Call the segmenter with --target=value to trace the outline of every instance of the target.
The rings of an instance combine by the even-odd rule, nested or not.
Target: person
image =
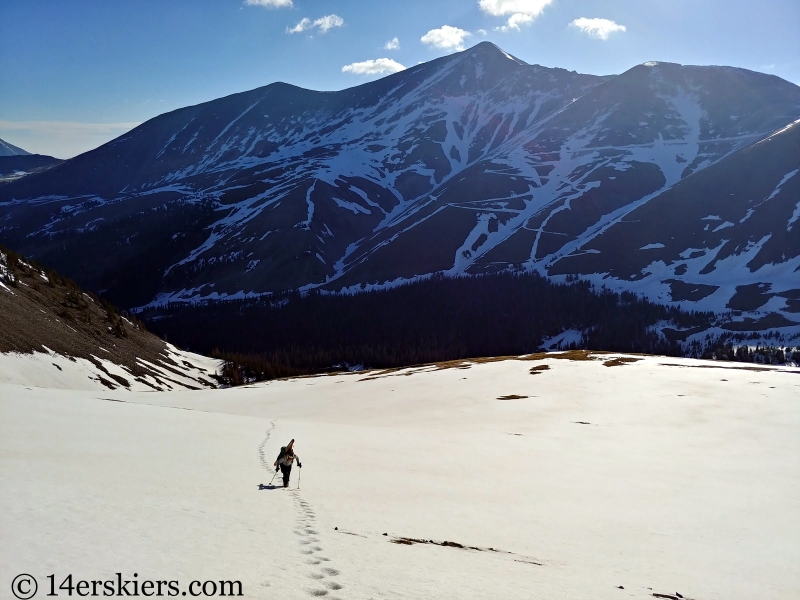
[[[297,460],[298,467],[302,468],[299,456],[294,453],[293,447],[295,439],[292,439],[288,445],[281,448],[280,452],[274,464],[277,473],[279,469],[282,471],[284,487],[288,487],[291,469],[294,461]]]

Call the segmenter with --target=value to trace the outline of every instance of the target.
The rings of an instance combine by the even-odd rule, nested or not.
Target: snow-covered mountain
[[[0,189],[0,234],[7,244],[45,260],[89,286],[129,306],[154,302],[240,297],[290,289],[378,287],[438,272],[454,275],[513,269],[535,270],[558,279],[579,276],[692,308],[767,310],[776,324],[797,321],[800,285],[796,271],[800,263],[798,217],[800,88],[776,77],[735,68],[646,63],[617,76],[598,77],[527,64],[486,42],[469,50],[422,64],[374,82],[338,92],[314,92],[279,83],[159,116],[102,147]]]
[[[23,156],[30,155],[30,153],[1,139],[0,140],[0,157],[13,156]]]

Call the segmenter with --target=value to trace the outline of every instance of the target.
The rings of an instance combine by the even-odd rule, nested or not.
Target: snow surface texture
[[[196,389],[200,384],[197,377],[207,380],[220,370],[221,361],[181,350],[166,343],[166,354],[173,362],[183,366],[183,374],[176,373],[175,365],[164,366],[138,359],[144,365],[157,374],[159,378],[145,373],[136,378],[129,369],[104,357],[102,348],[93,356],[107,372],[103,371],[90,361],[82,358],[68,357],[51,351],[27,353],[0,353],[0,380],[4,383],[32,387],[78,390],[108,391],[108,387],[101,381],[110,373],[121,377],[130,383],[130,391],[162,391]]]
[[[783,599],[800,597],[800,481],[797,458],[800,447],[797,370],[659,357],[628,357],[629,363],[602,354],[594,360],[518,360],[303,378],[233,389],[189,392],[74,392],[0,384],[0,527],[4,533],[0,580],[8,582],[19,573],[32,573],[43,584],[48,573],[85,579],[111,579],[119,571],[129,578],[179,580],[184,591],[192,579],[241,580],[245,598],[548,598],[552,599],[685,597],[696,599]],[[293,471],[290,490],[270,486],[273,459],[291,437],[304,466]]]

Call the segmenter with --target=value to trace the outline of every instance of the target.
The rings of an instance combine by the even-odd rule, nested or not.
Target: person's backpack
[[[281,459],[285,456],[286,452],[286,446],[282,447],[281,448],[279,454],[276,460],[276,463],[280,463]]]

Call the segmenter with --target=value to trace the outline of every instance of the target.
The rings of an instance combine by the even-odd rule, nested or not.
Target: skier
[[[281,448],[280,452],[274,464],[277,473],[279,469],[282,471],[284,487],[288,487],[291,469],[294,461],[296,459],[299,468],[303,468],[298,456],[294,453],[293,449],[294,439],[292,439],[288,445]]]

